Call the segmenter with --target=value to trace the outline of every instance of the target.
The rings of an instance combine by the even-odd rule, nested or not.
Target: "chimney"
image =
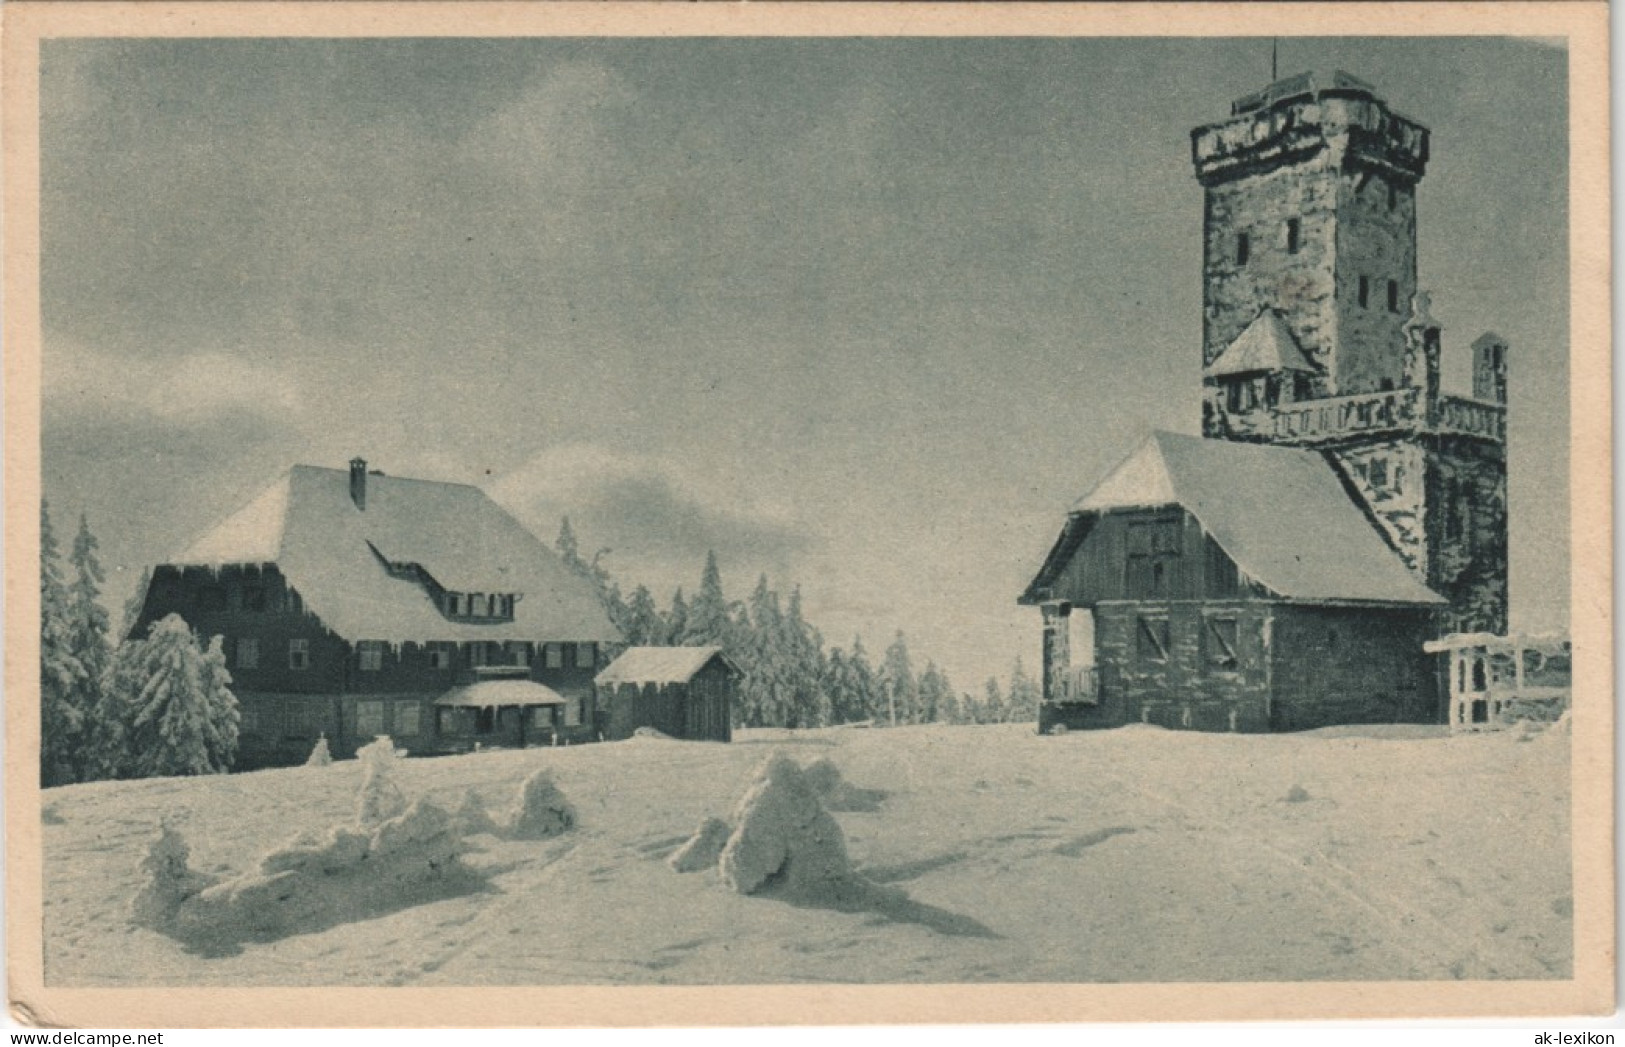
[[[367,465],[365,459],[358,457],[350,460],[350,491],[351,497],[358,510],[364,511],[366,507]]]

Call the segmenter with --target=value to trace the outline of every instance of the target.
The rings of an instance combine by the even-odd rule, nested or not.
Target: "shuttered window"
[[[1207,617],[1204,622],[1204,638],[1206,663],[1212,672],[1232,672],[1239,669],[1239,642],[1238,623],[1235,617]]]
[[[1140,662],[1163,662],[1167,660],[1170,643],[1168,618],[1159,616],[1140,616],[1137,620],[1137,651]]]

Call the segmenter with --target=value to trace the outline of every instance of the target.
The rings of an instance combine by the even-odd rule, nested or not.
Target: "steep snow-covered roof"
[[[1282,317],[1272,309],[1264,309],[1254,320],[1204,371],[1204,377],[1211,378],[1231,375],[1292,370],[1314,373],[1317,369],[1307,358]]]
[[[233,563],[275,563],[312,612],[340,637],[398,642],[450,641],[507,638],[541,640],[616,642],[620,640],[591,583],[568,569],[552,551],[476,487],[368,474],[364,510],[351,499],[348,471],[297,465],[244,507],[198,539],[173,562],[178,566],[220,566]],[[469,622],[446,619],[420,581],[390,574],[385,562],[416,565],[446,589],[462,592],[517,594],[512,622]]]
[[[1030,599],[1064,569],[1081,536],[1078,519],[1112,509],[1149,508],[1176,505],[1191,513],[1248,577],[1281,597],[1305,600],[1429,604],[1445,603],[1412,574],[1345,490],[1330,464],[1316,452],[1156,432],[1074,505],[1066,530],[1024,598]]]
[[[716,645],[696,647],[629,647],[597,676],[595,682],[599,684],[686,683],[715,657],[721,657],[736,674],[739,670]]]

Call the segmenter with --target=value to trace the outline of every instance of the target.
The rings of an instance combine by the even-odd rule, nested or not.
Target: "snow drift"
[[[684,873],[717,867],[722,852],[732,832],[731,827],[720,818],[712,816],[705,819],[690,839],[671,855],[668,862],[675,871]]]
[[[533,773],[522,784],[517,802],[507,829],[507,835],[514,839],[540,839],[557,835],[573,827],[576,821],[575,809],[558,789],[544,768]]]
[[[270,940],[321,929],[472,890],[480,879],[459,862],[468,847],[444,810],[421,798],[398,815],[371,828],[336,826],[321,835],[306,833],[264,855],[256,871],[224,880],[195,872],[188,867],[189,848],[173,828],[165,824],[141,865],[148,879],[131,906],[132,922],[169,935],[207,955],[235,953],[243,942]]]
[[[848,893],[858,879],[852,871],[841,827],[823,807],[812,781],[799,765],[783,754],[775,754],[761,766],[739,803],[733,819],[735,827],[721,853],[718,865],[724,882],[736,892],[749,895],[771,884],[778,892],[791,897],[816,898],[833,892]]]

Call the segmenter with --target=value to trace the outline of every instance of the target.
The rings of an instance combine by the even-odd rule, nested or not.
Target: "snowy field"
[[[478,834],[454,893],[394,909],[386,896],[358,918],[209,954],[130,923],[129,906],[142,881],[136,867],[166,814],[191,846],[191,868],[226,878],[254,870],[261,855],[300,831],[353,821],[361,773],[357,761],[231,776],[75,785],[44,793],[46,979],[49,985],[462,985],[855,982],[1115,982],[1188,980],[1539,979],[1571,976],[1568,741],[1562,734],[1443,737],[1426,728],[1349,728],[1287,736],[1210,735],[1138,727],[1037,738],[1029,725],[881,730],[743,731],[732,745],[656,739],[400,762],[395,778],[405,792],[455,810],[471,787],[499,817],[529,773],[545,767],[579,814],[576,829],[531,842]],[[708,815],[729,817],[754,770],[775,750],[804,763],[827,756],[864,801],[835,814],[857,872],[888,889],[830,906],[733,893],[712,870],[680,876],[665,861]]]

